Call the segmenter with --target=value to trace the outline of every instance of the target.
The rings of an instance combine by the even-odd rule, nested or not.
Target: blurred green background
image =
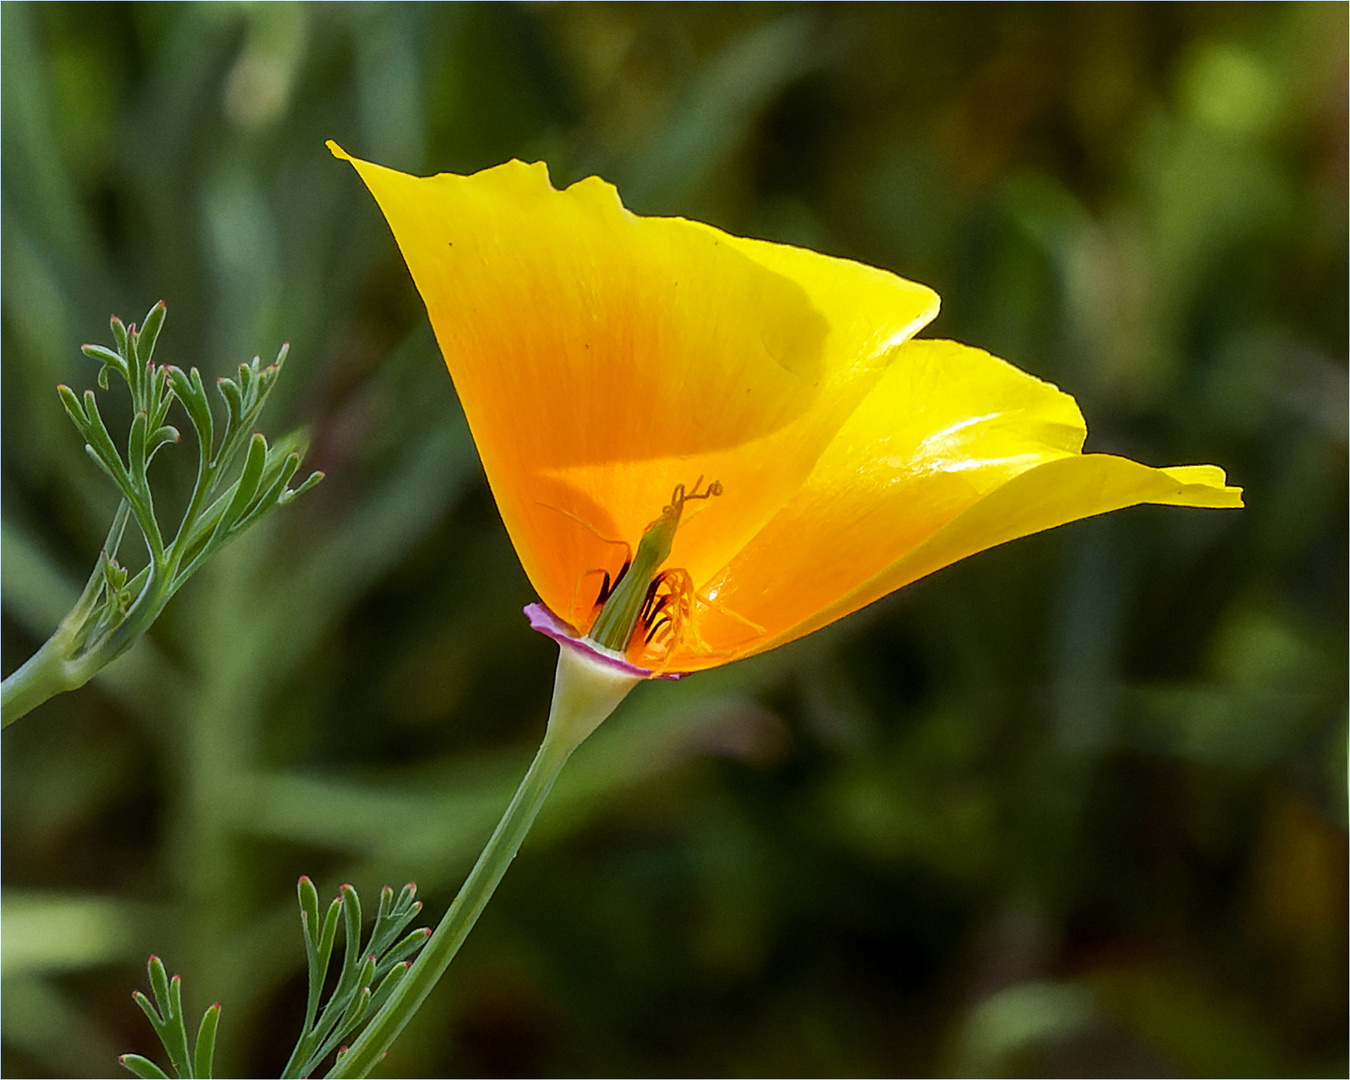
[[[92,386],[97,369],[77,349],[165,298],[170,312],[156,358],[216,376],[288,339],[292,356],[264,422],[271,437],[303,424],[326,483],[225,552],[181,593],[149,638],[83,690],[49,703],[3,734],[3,1073],[103,1077],[120,1050],[160,1055],[130,996],[151,950],[184,975],[191,1014],[222,1001],[222,1075],[276,1075],[304,1008],[295,878],[308,872],[326,895],[413,880],[438,918],[509,796],[543,730],[555,651],[519,614],[532,595],[501,527],[416,293],[372,199],[322,142],[410,172],[471,171],[513,157],[547,159],[559,184],[596,172],[617,184],[629,206],[864,260],[934,286],[945,304],[932,333],[987,348],[1076,395],[1089,421],[1089,447],[1160,465],[1214,461],[1248,492],[1241,513],[1142,508],[1077,524],[972,558],[790,648],[675,684],[644,685],[580,752],[466,949],[383,1068],[387,1076],[1346,1075],[1347,5],[17,4],[0,5],[3,207],[3,667],[9,673],[51,632],[93,562],[115,502],[62,413],[53,385]],[[167,451],[155,464],[163,490],[184,492],[194,453]]]

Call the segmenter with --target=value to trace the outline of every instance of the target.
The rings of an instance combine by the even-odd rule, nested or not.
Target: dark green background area
[[[86,688],[49,703],[3,734],[3,1067],[6,1075],[109,1076],[119,1050],[160,1055],[130,998],[152,950],[183,975],[191,1013],[222,1001],[222,1075],[276,1075],[304,1008],[295,878],[308,872],[325,893],[413,881],[439,918],[526,765],[543,728],[555,651],[519,614],[533,597],[500,524],[419,301],[375,204],[323,141],[409,172],[470,171],[515,156],[548,161],[559,184],[596,172],[617,184],[629,206],[860,259],[934,286],[945,304],[931,332],[985,348],[1076,395],[1090,423],[1089,447],[1160,465],[1217,462],[1247,491],[1245,511],[1136,508],[981,553],[789,648],[677,683],[644,684],[579,753],[469,944],[384,1066],[385,1076],[1345,1075],[1346,1066],[1347,306],[1347,5],[1304,5],[240,5],[0,4],[3,303],[3,670],[12,671],[52,630],[93,562],[115,502],[61,411],[54,384],[95,385],[81,342],[107,342],[109,313],[137,320],[161,297],[170,309],[156,358],[216,376],[289,340],[291,357],[264,422],[270,437],[303,425],[327,482],[226,551],[184,589],[146,640]],[[191,449],[155,460],[167,514],[185,497]],[[104,415],[126,424],[115,391]]]

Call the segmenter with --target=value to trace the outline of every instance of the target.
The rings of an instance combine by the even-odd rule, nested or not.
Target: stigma
[[[601,610],[585,639],[594,646],[615,656],[624,656],[637,634],[643,647],[673,643],[688,620],[693,597],[693,584],[684,569],[662,569],[671,552],[686,503],[721,496],[722,484],[714,479],[703,491],[698,490],[704,479],[700,477],[689,490],[682,483],[675,486],[670,501],[644,532],[633,557],[620,572],[612,587],[601,588]]]

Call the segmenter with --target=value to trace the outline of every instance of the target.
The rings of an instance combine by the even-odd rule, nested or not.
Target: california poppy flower
[[[803,636],[969,554],[1062,523],[1140,503],[1237,508],[1242,495],[1214,465],[1151,468],[1121,457],[1082,453],[1086,427],[1073,398],[977,348],[914,336],[939,310],[934,291],[881,270],[788,246],[737,237],[683,218],[642,218],[625,210],[614,187],[595,177],[555,191],[544,164],[509,163],[469,176],[414,177],[350,157],[330,142],[333,153],[351,162],[381,206],[424,301],[508,532],[544,607],[531,613],[535,626],[565,641],[583,640],[642,675],[687,673],[755,654]]]

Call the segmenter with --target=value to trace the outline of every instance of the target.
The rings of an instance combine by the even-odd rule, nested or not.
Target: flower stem
[[[378,1063],[442,976],[487,904],[525,838],[556,779],[574,750],[614,709],[639,679],[574,648],[562,645],[548,727],[541,746],[506,811],[454,901],[405,978],[328,1075],[332,1077],[366,1077]]]

